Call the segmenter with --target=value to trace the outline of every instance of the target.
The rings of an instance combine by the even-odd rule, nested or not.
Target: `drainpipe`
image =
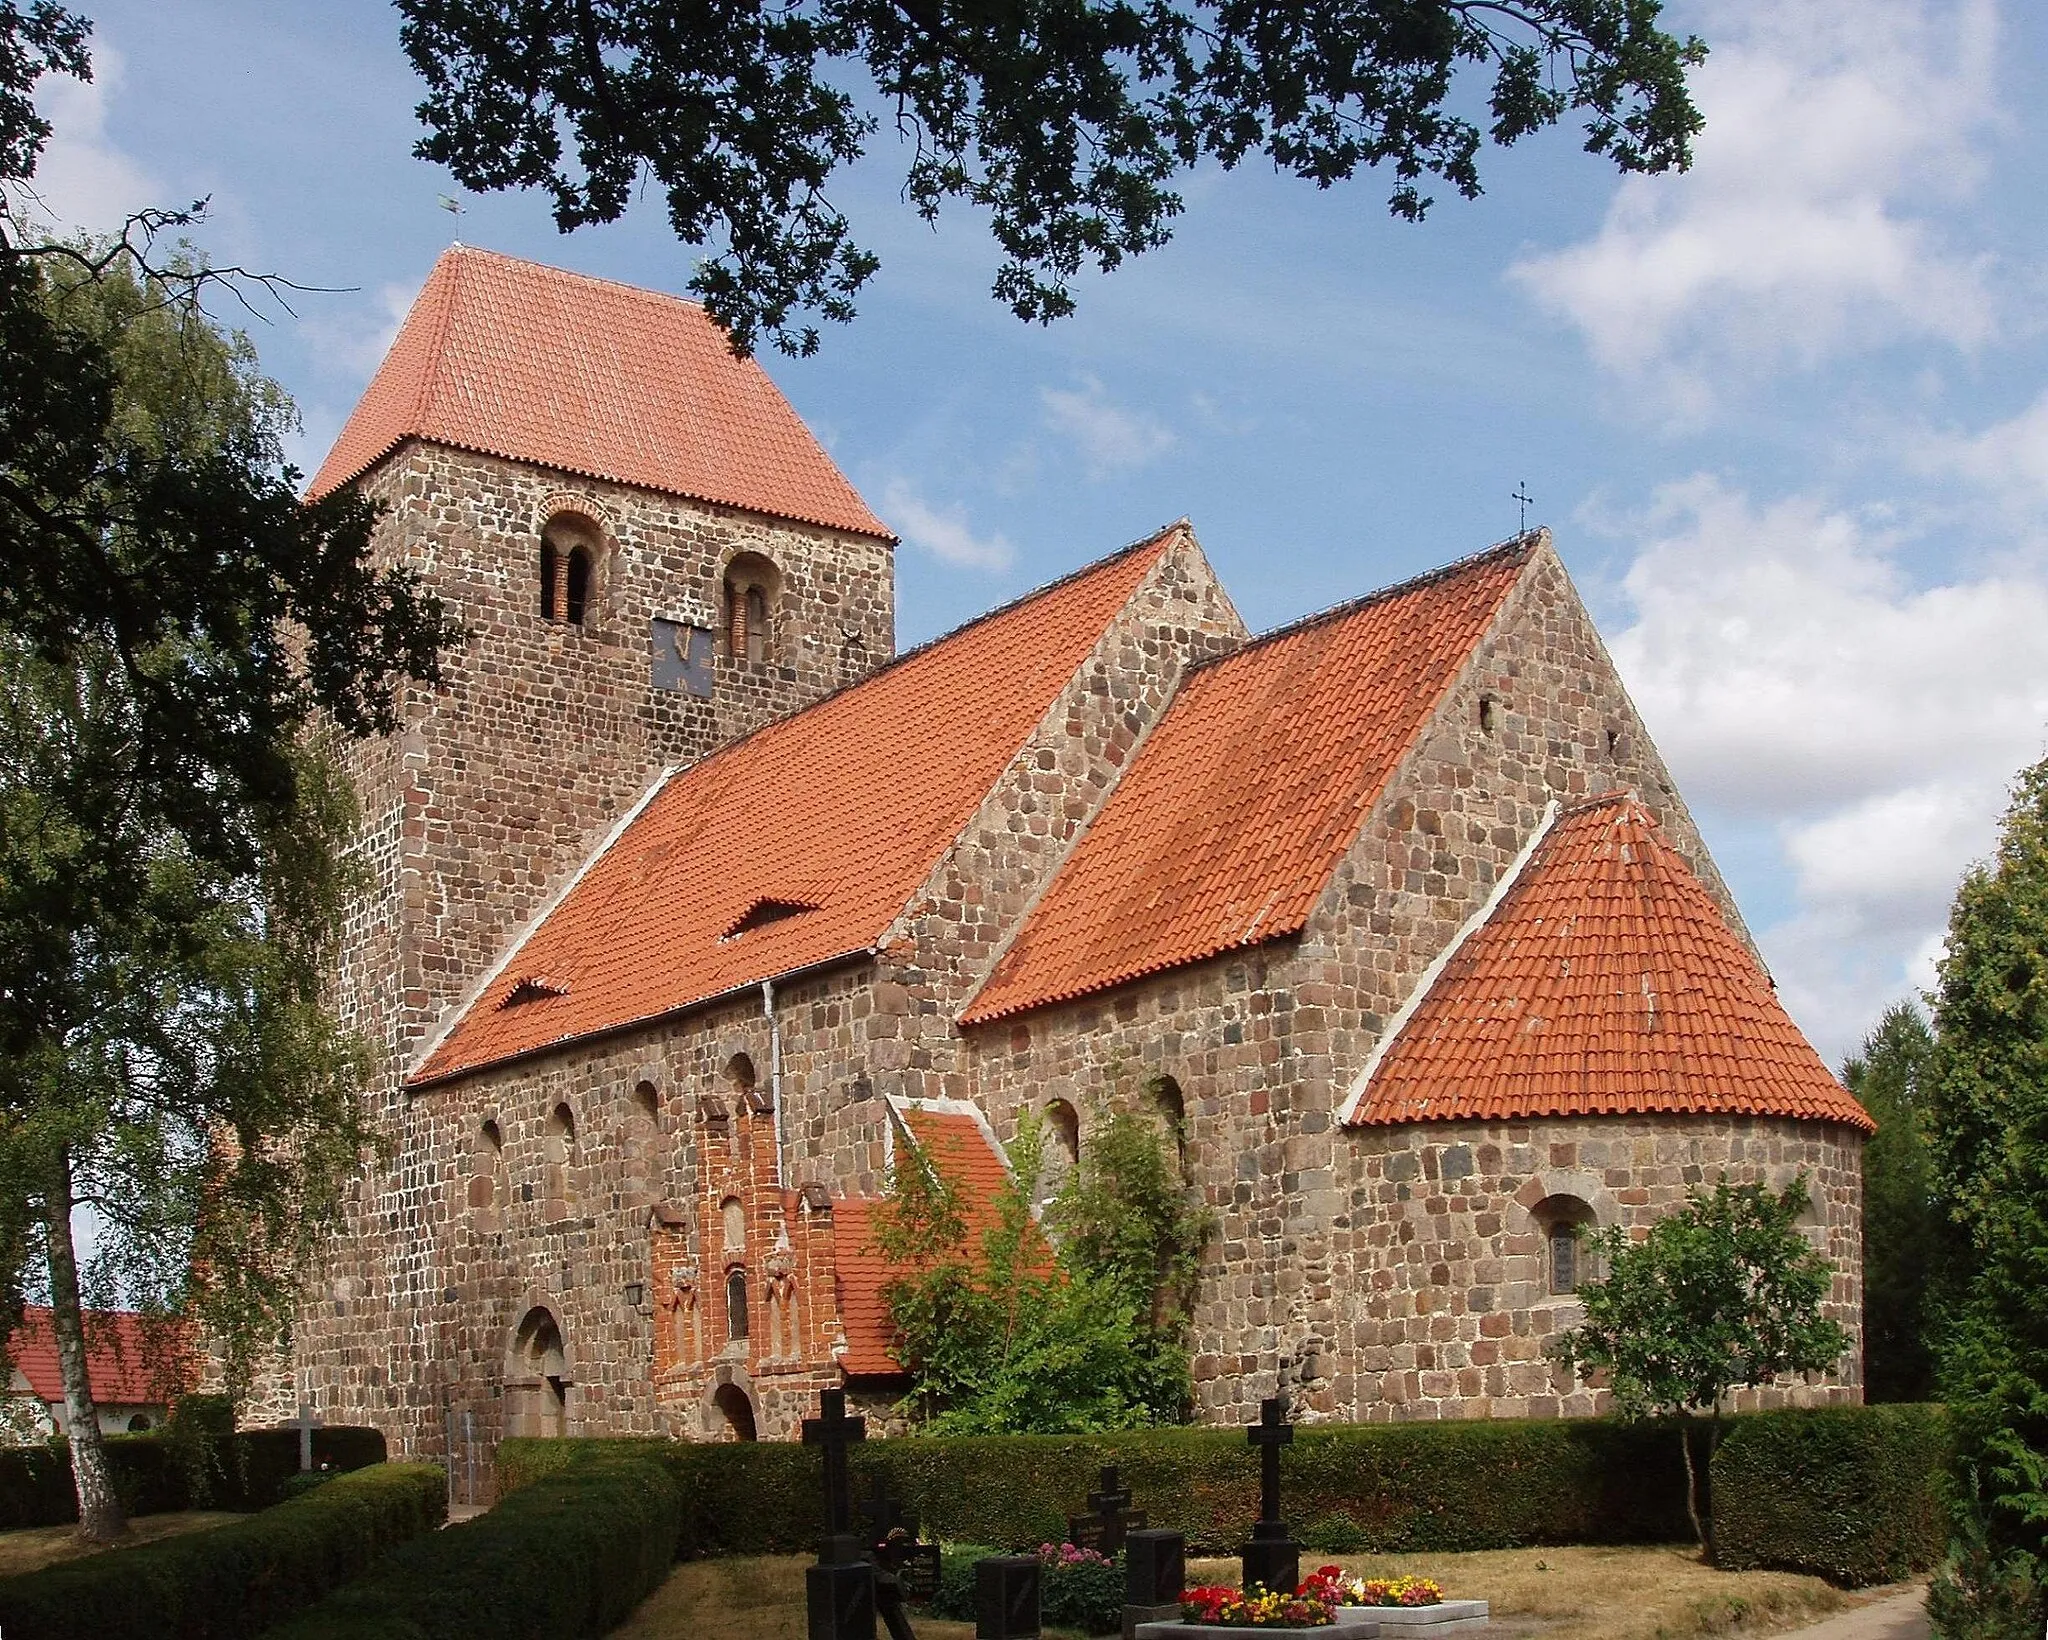
[[[777,1188],[784,1188],[783,1102],[781,1084],[781,1042],[772,980],[763,980],[762,997],[763,1012],[770,1029],[770,1091],[774,1135],[775,1181]]]

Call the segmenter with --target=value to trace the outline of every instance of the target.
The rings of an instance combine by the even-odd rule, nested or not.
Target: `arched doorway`
[[[558,1438],[567,1434],[567,1394],[571,1381],[560,1326],[548,1308],[536,1307],[528,1311],[515,1333],[506,1374],[507,1434]]]
[[[719,1432],[721,1440],[753,1442],[757,1437],[753,1406],[747,1394],[735,1384],[727,1383],[718,1388],[713,1398],[714,1408],[724,1419],[724,1428]]]

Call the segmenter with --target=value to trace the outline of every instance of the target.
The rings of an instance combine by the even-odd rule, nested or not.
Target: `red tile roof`
[[[1525,538],[1285,630],[1194,670],[962,1020],[971,1025],[1113,987],[1141,976],[1298,932],[1380,792],[1491,624],[1536,546]]]
[[[849,1345],[842,1364],[849,1377],[898,1375],[904,1370],[893,1354],[894,1330],[882,1292],[895,1272],[883,1259],[874,1235],[873,1200],[842,1197],[833,1201],[834,1239],[840,1318]],[[966,1112],[934,1110],[912,1104],[903,1118],[918,1146],[960,1194],[970,1250],[978,1250],[983,1232],[999,1223],[995,1199],[1009,1178],[1007,1162],[980,1121]]]
[[[518,949],[413,1076],[415,1082],[434,1080],[570,1040],[642,1022],[772,978],[873,949],[1179,530],[1177,526],[897,660],[855,685],[670,777]],[[725,936],[763,899],[814,907]]]
[[[96,1402],[108,1406],[160,1405],[182,1392],[194,1381],[185,1327],[174,1321],[154,1321],[131,1311],[89,1312],[86,1321],[87,1375]],[[49,1404],[66,1400],[50,1309],[30,1305],[7,1343],[8,1354],[37,1397]]]
[[[1664,1113],[1793,1117],[1874,1129],[1870,1118],[1838,1083],[1779,1003],[1769,979],[1697,878],[1632,794],[1617,792],[1563,813],[1487,919],[1464,939],[1374,1067],[1351,1120],[1358,1123]]]
[[[313,497],[338,489],[413,437],[598,478],[893,540],[756,362],[733,357],[723,334],[700,306],[673,297],[459,245],[442,254],[386,357],[310,486]]]

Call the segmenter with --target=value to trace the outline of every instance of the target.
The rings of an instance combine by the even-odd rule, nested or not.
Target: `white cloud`
[[[1927,982],[1958,877],[1991,847],[2011,775],[2041,756],[2048,729],[2048,584],[2014,572],[1932,586],[1913,585],[1895,560],[1900,541],[1889,527],[1799,495],[1761,507],[1712,478],[1696,478],[1664,489],[1642,523],[1648,537],[1621,586],[1635,618],[1613,641],[1616,662],[1681,787],[1698,806],[1775,837],[1795,909],[1758,933],[1793,1013],[1832,1058],[1853,1044],[1887,1001]]]
[[[1049,425],[1077,443],[1091,476],[1101,477],[1113,471],[1140,466],[1164,453],[1175,442],[1172,432],[1151,415],[1125,409],[1111,401],[1099,380],[1086,376],[1078,387],[1067,389],[1044,388],[1040,394]]]
[[[1913,453],[1921,466],[1937,471],[1953,471],[2026,506],[2033,506],[2048,498],[2048,392],[2044,392],[2025,410],[1974,435],[1935,435],[1924,439]]]
[[[964,508],[929,505],[904,479],[893,479],[885,488],[882,511],[906,542],[945,563],[996,572],[1009,568],[1014,556],[1010,543],[1001,535],[978,536],[971,530]]]
[[[100,233],[116,230],[129,215],[147,206],[180,206],[190,201],[170,199],[144,168],[107,138],[107,106],[126,75],[122,55],[103,41],[94,42],[92,82],[84,82],[63,76],[49,76],[38,85],[36,107],[54,128],[30,184],[42,207],[38,214],[59,229],[82,228]]]
[[[309,311],[297,324],[319,367],[356,382],[367,382],[385,356],[424,284],[424,278],[384,283],[371,292],[354,292],[347,312],[324,316]],[[328,297],[310,296],[306,303],[327,302]]]
[[[1841,349],[1925,337],[1966,348],[1985,341],[1995,324],[1984,261],[1951,248],[1926,209],[1966,197],[1980,169],[1973,146],[1991,115],[1997,20],[1995,0],[1712,0],[1701,25],[1714,50],[1693,81],[1706,124],[1690,174],[1624,179],[1597,234],[1588,241],[1520,261],[1511,275],[1548,308],[1578,326],[1601,364],[1624,375],[1657,379],[1688,409],[1703,409],[1726,372],[1814,363]]]

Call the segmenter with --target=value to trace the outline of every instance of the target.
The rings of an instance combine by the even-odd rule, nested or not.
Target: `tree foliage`
[[[158,236],[195,216],[149,212],[108,243],[39,241],[14,216],[47,130],[28,97],[43,72],[89,76],[84,22],[54,4],[0,0],[0,534],[9,555],[0,602],[0,1287],[17,1306],[26,1283],[47,1286],[66,1385],[82,1524],[95,1537],[120,1530],[84,1369],[81,1311],[87,1299],[187,1309],[225,1350],[232,1378],[289,1325],[295,1275],[366,1139],[354,1095],[361,1056],[322,1009],[323,978],[350,881],[342,857],[355,812],[332,741],[393,727],[400,686],[436,679],[440,651],[460,635],[412,574],[371,561],[372,508],[352,494],[302,506],[281,449],[293,412],[242,336],[224,331],[203,309],[205,295],[235,287],[188,249],[164,250]],[[81,1271],[71,1232],[80,1205],[98,1214],[97,1250]]]
[[[1966,875],[1954,903],[1936,994],[1928,1124],[1937,1190],[1953,1221],[1961,1268],[1942,1346],[1941,1379],[1955,1422],[1967,1511],[1960,1543],[1971,1586],[1950,1607],[1994,1611],[2014,1606],[1993,1596],[1998,1589],[2035,1591],[2017,1626],[2040,1632],[2039,1588],[2048,1583],[2048,1316],[2040,1297],[2048,1288],[2048,762],[2019,775],[1994,858]]]
[[[904,1405],[937,1434],[1086,1433],[1182,1421],[1191,1402],[1184,1311],[1208,1221],[1181,1200],[1155,1128],[1131,1115],[1112,1116],[1092,1131],[1088,1155],[1046,1215],[1059,1245],[1048,1240],[1031,1210],[1042,1169],[1043,1135],[1036,1119],[1026,1115],[1009,1150],[1010,1174],[987,1215],[970,1214],[944,1168],[912,1141],[901,1137],[886,1199],[877,1215],[877,1240],[895,1272],[885,1290],[900,1354],[915,1383]]]
[[[1685,1207],[1657,1221],[1639,1242],[1616,1224],[1594,1237],[1605,1275],[1579,1289],[1585,1319],[1554,1342],[1553,1357],[1578,1374],[1606,1370],[1617,1409],[1626,1418],[1709,1410],[1718,1422],[1725,1395],[1734,1388],[1762,1386],[1784,1374],[1833,1370],[1850,1344],[1847,1333],[1820,1310],[1832,1287],[1833,1268],[1796,1227],[1809,1202],[1804,1176],[1776,1194],[1761,1184],[1730,1185],[1723,1177],[1710,1194],[1692,1190]],[[1697,1534],[1706,1541],[1692,1496],[1697,1491],[1687,1442],[1688,1504]]]
[[[404,47],[427,84],[420,152],[473,189],[541,188],[563,231],[619,217],[647,177],[663,191],[675,234],[711,251],[691,282],[743,351],[764,334],[787,353],[813,352],[818,336],[805,314],[844,321],[877,265],[826,190],[889,126],[909,153],[903,194],[928,222],[953,203],[984,213],[1003,254],[993,293],[1024,319],[1047,322],[1072,312],[1075,275],[1165,243],[1184,204],[1175,182],[1204,161],[1230,169],[1256,155],[1322,189],[1385,166],[1395,215],[1421,219],[1437,181],[1470,198],[1480,191],[1478,151],[1580,115],[1586,149],[1631,172],[1685,168],[1700,121],[1684,79],[1705,48],[1659,28],[1660,0],[1327,0],[1314,6],[1225,0],[739,0],[702,8],[656,0],[399,0]]]
[[[1842,1069],[1842,1080],[1878,1124],[1863,1150],[1863,1333],[1865,1400],[1871,1402],[1926,1401],[1934,1394],[1935,1285],[1946,1228],[1935,1194],[1932,1162],[1925,1133],[1928,1070],[1935,1044],[1925,1016],[1915,1004],[1902,1002],[1890,1007]]]

